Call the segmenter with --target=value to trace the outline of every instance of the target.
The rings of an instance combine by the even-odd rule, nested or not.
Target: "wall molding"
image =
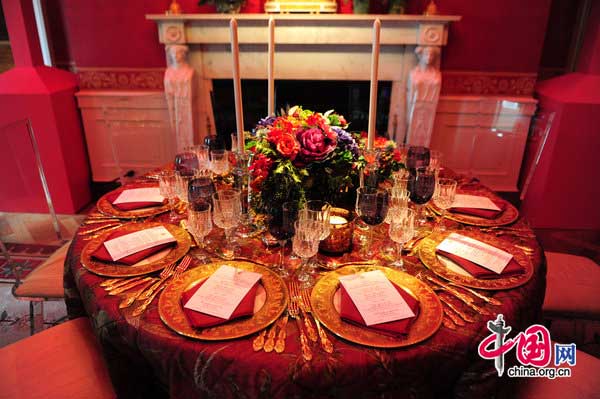
[[[499,72],[465,71],[442,70],[442,95],[476,95],[532,96],[537,79],[537,73]]]
[[[75,72],[78,76],[80,90],[164,90],[163,80],[165,68],[110,68],[88,67],[76,67]]]
[[[442,95],[485,95],[496,96],[500,95],[511,96],[532,96],[537,79],[537,73],[495,72],[448,70],[442,70]],[[115,68],[93,67],[74,67],[74,71],[78,76],[80,89],[95,90],[164,90],[163,81],[165,68]]]

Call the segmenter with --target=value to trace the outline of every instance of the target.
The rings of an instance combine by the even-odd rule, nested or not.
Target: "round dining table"
[[[412,345],[390,349],[364,346],[339,337],[327,330],[334,348],[333,353],[327,353],[316,343],[311,343],[313,358],[308,362],[302,356],[299,332],[296,323],[287,322],[285,348],[282,353],[254,351],[253,342],[257,334],[235,339],[206,341],[185,337],[170,329],[159,317],[158,296],[141,316],[133,316],[132,307],[119,309],[120,297],[108,295],[100,284],[108,278],[89,272],[81,263],[82,248],[89,242],[84,232],[102,224],[83,224],[69,249],[65,266],[65,289],[67,308],[70,317],[86,316],[91,319],[102,348],[115,389],[120,398],[270,398],[479,398],[496,396],[507,380],[499,377],[492,360],[483,359],[478,354],[478,344],[491,333],[487,328],[487,322],[500,313],[515,334],[540,321],[545,288],[545,262],[543,253],[526,222],[519,218],[506,230],[486,230],[488,234],[516,248],[527,248],[526,255],[533,267],[533,273],[528,282],[516,288],[478,291],[499,301],[499,305],[484,303],[479,304],[489,315],[478,314],[450,295],[444,295],[443,299],[474,318],[463,326],[456,326],[444,316],[444,322],[432,336]],[[277,263],[278,249],[265,246],[259,235],[252,238],[238,239],[243,257],[265,265]],[[391,245],[383,223],[375,232],[374,243],[377,254],[374,258],[383,267],[392,260],[383,247]],[[430,272],[414,252],[404,256],[407,274],[424,275]],[[319,255],[321,261],[342,263],[364,259],[357,249],[337,258]],[[460,179],[462,192],[480,192],[487,189],[474,179]],[[478,227],[445,220],[447,227],[458,232],[477,232]],[[208,238],[214,248],[222,244],[223,231],[215,227]],[[362,230],[357,227],[354,233],[355,248],[361,245]],[[165,213],[151,218],[153,222],[166,222],[169,215]],[[206,267],[195,258],[189,268]],[[514,360],[514,356],[506,356],[507,369]]]

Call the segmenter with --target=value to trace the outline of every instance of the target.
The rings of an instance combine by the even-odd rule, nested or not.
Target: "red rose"
[[[300,145],[296,139],[292,134],[288,133],[282,133],[279,138],[276,144],[277,151],[283,156],[293,161],[296,157],[300,149]]]

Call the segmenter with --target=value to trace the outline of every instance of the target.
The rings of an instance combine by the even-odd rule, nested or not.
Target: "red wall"
[[[109,0],[99,1],[63,0],[48,0],[49,26],[55,47],[55,58],[59,64],[71,62],[80,67],[165,67],[164,50],[158,43],[156,23],[145,20],[145,14],[165,12],[170,0],[151,1],[143,0]],[[537,72],[544,38],[551,0],[444,0],[438,2],[440,13],[462,15],[464,20],[451,25],[449,43],[442,62],[443,69],[515,72]],[[197,0],[178,0],[185,13],[213,12],[214,8],[209,6],[198,7]],[[428,0],[410,0],[408,12],[420,14]],[[248,0],[245,12],[261,12],[264,0]]]

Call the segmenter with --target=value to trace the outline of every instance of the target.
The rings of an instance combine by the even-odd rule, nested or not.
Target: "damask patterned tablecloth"
[[[510,290],[485,293],[501,301],[501,306],[484,305],[494,316],[474,315],[477,321],[453,330],[443,326],[429,339],[413,346],[397,349],[374,349],[355,344],[328,334],[335,347],[334,354],[326,354],[316,343],[312,346],[314,359],[306,363],[301,356],[298,330],[292,321],[287,324],[286,348],[284,353],[253,352],[252,341],[256,335],[234,340],[205,342],[182,337],[167,327],[160,319],[156,299],[140,317],[131,316],[132,309],[118,309],[119,296],[109,296],[99,284],[106,279],[85,270],[78,259],[86,242],[77,237],[70,248],[65,267],[65,288],[68,310],[71,317],[86,315],[92,319],[104,351],[114,385],[121,398],[169,397],[174,398],[319,398],[335,397],[376,398],[493,397],[506,380],[497,376],[493,361],[480,359],[476,347],[489,333],[486,322],[500,312],[514,332],[521,331],[540,319],[545,287],[545,264],[542,252],[535,239],[503,235],[502,239],[535,248],[531,258],[535,270],[532,279],[523,286]],[[242,243],[243,256],[269,264],[277,261],[277,249],[267,249],[259,238]],[[413,275],[425,269],[416,256],[408,258],[407,271]],[[389,245],[383,226],[376,232],[374,242],[378,248]],[[216,246],[222,239],[222,230],[216,229],[209,236]],[[337,261],[362,260],[354,250]],[[450,227],[472,230],[476,228],[449,222]],[[377,251],[383,265],[391,260],[381,251]],[[520,220],[512,226],[527,229],[527,225]],[[506,356],[507,369],[515,356]],[[357,229],[354,240],[358,244],[361,232]],[[459,302],[453,302],[464,311],[469,311]],[[166,219],[166,215],[160,215],[155,221]],[[197,261],[190,267],[201,267]]]

